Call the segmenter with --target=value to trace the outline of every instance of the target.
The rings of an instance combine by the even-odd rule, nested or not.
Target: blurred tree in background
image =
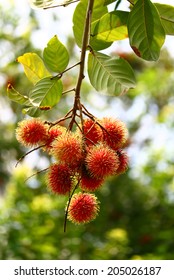
[[[6,86],[9,81],[19,89],[28,89],[29,85],[16,62],[15,58],[27,51],[37,51],[30,40],[31,32],[39,26],[34,14],[31,14],[27,32],[19,35],[15,31],[18,27],[19,19],[11,10],[5,11],[0,6],[0,38],[1,42],[0,51],[1,68],[0,72],[0,130],[1,134],[0,143],[0,259],[173,259],[174,251],[174,183],[173,179],[174,169],[174,148],[173,144],[174,122],[174,102],[173,93],[174,71],[174,61],[165,49],[161,54],[160,60],[156,63],[147,63],[137,58],[133,54],[121,53],[133,66],[137,75],[137,87],[126,95],[116,98],[98,95],[94,93],[90,94],[91,87],[87,84],[84,85],[84,93],[88,92],[88,98],[85,94],[82,96],[90,109],[104,116],[109,112],[123,119],[129,128],[130,136],[130,142],[127,148],[130,159],[130,168],[126,174],[108,180],[97,194],[102,205],[100,213],[96,220],[90,224],[78,226],[68,223],[67,232],[63,233],[65,199],[51,194],[46,188],[44,171],[28,180],[26,179],[34,173],[50,164],[49,159],[37,152],[21,163],[15,168],[16,161],[25,151],[18,144],[15,138],[16,123],[22,119],[21,108],[15,103],[10,103],[6,96]],[[71,96],[64,97],[63,106],[59,102],[59,107],[48,113],[50,118],[58,109],[58,115],[65,112],[71,101]],[[71,38],[68,38],[70,54],[75,54]],[[73,75],[67,79],[67,86],[73,82]],[[28,163],[34,157],[32,167]],[[41,50],[37,50],[38,55]]]

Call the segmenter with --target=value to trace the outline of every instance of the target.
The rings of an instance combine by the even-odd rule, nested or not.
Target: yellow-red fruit
[[[85,139],[86,144],[88,145],[92,145],[97,143],[102,140],[103,135],[100,126],[96,124],[93,120],[89,119],[85,119],[83,124],[83,128]]]
[[[83,168],[81,176],[81,179],[80,186],[83,191],[86,191],[93,192],[99,189],[102,185],[104,181],[104,179],[102,178],[100,179],[92,177],[86,169],[87,168]]]
[[[129,159],[127,153],[124,151],[120,149],[117,151],[117,153],[119,160],[119,164],[118,168],[116,172],[117,175],[118,173],[118,175],[123,173],[127,170],[128,166]]]
[[[80,166],[82,162],[83,158],[82,139],[74,134],[70,132],[66,132],[68,133],[64,133],[54,141],[52,151],[52,153],[55,157],[57,159],[63,163],[67,164],[70,168],[74,169]]]
[[[99,210],[99,207],[97,199],[93,194],[85,193],[79,193],[73,195],[69,205],[68,212],[68,219],[74,223],[79,224],[83,223],[87,223],[96,218],[97,215]]]
[[[24,120],[18,123],[18,126],[16,130],[16,137],[18,141],[22,144],[27,147],[27,146],[30,147],[42,144],[45,140],[47,136],[47,128],[45,124],[39,119],[27,119],[29,120]]]
[[[48,186],[51,190],[53,192],[60,195],[64,195],[69,194],[72,188],[73,183],[72,185],[71,173],[70,169],[65,165],[64,164],[60,164],[54,163],[56,164],[51,165],[48,172],[47,177],[47,184]]]
[[[101,124],[103,127],[103,138],[104,142],[113,149],[116,150],[122,147],[127,139],[128,133],[128,131],[124,123],[121,121],[117,119],[114,119],[105,117],[101,120]]]
[[[119,165],[119,162],[118,157],[114,150],[113,150],[107,146],[101,143],[99,144],[91,147],[87,154],[86,159],[87,168],[93,177],[98,179],[103,178],[110,175],[114,175]]]
[[[47,138],[45,142],[46,147],[45,145],[44,149],[45,149],[49,152],[52,147],[52,144],[55,139],[61,135],[63,135],[61,134],[65,131],[64,127],[59,126],[55,126],[50,129],[48,129]]]

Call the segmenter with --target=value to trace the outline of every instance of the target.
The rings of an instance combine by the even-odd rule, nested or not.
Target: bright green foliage
[[[93,86],[96,90],[104,92],[105,94],[112,95],[118,95],[125,92],[130,88],[136,87],[135,86],[135,77],[133,71],[131,67],[127,61],[119,57],[117,57],[111,58],[111,57],[104,54],[98,52],[94,52],[89,54],[88,63],[88,72],[90,81]]]
[[[7,90],[7,95],[9,99],[13,100],[13,101],[18,103],[22,105],[29,101],[29,98],[26,96],[21,94],[17,91],[15,90],[13,86],[9,84]]]
[[[163,4],[155,3],[155,5],[160,15],[162,24],[164,28],[167,35],[174,35],[174,7],[171,7],[173,6]]]
[[[67,5],[71,3],[72,2],[74,1],[72,0],[63,0],[61,1],[57,0],[29,0],[32,7],[32,8],[37,9],[42,8],[46,8],[51,7],[62,4],[63,5]]]
[[[43,8],[48,7],[53,4],[54,0],[29,0],[32,7],[35,8]]]
[[[41,79],[51,75],[46,68],[41,58],[35,53],[27,53],[22,56],[18,57],[17,60],[19,62],[23,65],[25,73],[29,80],[34,84],[35,84]]]
[[[109,42],[113,42],[115,41],[124,39],[128,37],[127,26],[128,25],[126,25],[129,13],[128,12],[120,11],[113,11],[113,12],[105,14],[103,17],[96,22],[93,23],[91,27],[92,39],[99,39],[103,41]]]
[[[39,116],[42,112],[42,111],[46,111],[49,110],[56,105],[59,101],[61,97],[63,89],[62,81],[58,78],[51,79],[50,77],[47,77],[40,80],[39,81],[34,87],[29,94],[29,97],[21,94],[14,89],[11,85],[8,86],[7,93],[8,97],[15,102],[16,102],[24,106],[23,113],[35,117]]]
[[[84,29],[84,25],[85,21],[86,13],[88,2],[87,0],[82,0],[77,6],[74,12],[73,19],[73,26],[74,36],[77,44],[80,48],[82,45],[83,33]],[[94,23],[98,20],[104,15],[107,14],[108,10],[104,3],[106,1],[100,0],[94,2],[93,12],[92,17],[92,23]],[[101,46],[99,49],[104,49],[111,45],[109,44],[108,43],[103,41]]]
[[[167,5],[157,3],[153,4],[150,0],[141,0],[131,1],[130,10],[126,12],[118,9],[119,1],[109,0],[94,0],[92,12],[90,19],[88,36],[85,51],[90,51],[87,71],[91,84],[95,89],[103,94],[116,96],[128,91],[131,88],[135,87],[135,78],[133,70],[127,61],[118,57],[111,57],[97,51],[105,50],[115,42],[128,38],[131,46],[136,55],[145,60],[154,61],[158,60],[161,48],[165,42],[165,34],[174,35],[174,7]],[[24,67],[25,74],[28,78],[35,86],[31,91],[27,103],[25,103],[26,97],[14,89],[9,89],[7,95],[14,101],[24,106],[24,112],[32,116],[38,115],[56,105],[61,98],[63,85],[61,81],[66,72],[74,67],[67,68],[70,58],[66,47],[61,43],[56,35],[48,41],[43,53],[43,59],[34,53],[27,53],[17,59]],[[80,0],[77,4],[73,14],[73,21],[72,19],[74,40],[81,50],[83,47],[84,32],[86,27],[87,12],[89,0]],[[42,9],[59,5],[65,6],[73,3],[73,0],[62,0],[62,2],[54,0],[31,0],[30,2],[33,7]],[[56,81],[59,91],[53,90],[56,84],[52,85]],[[59,77],[59,80],[53,79],[54,75],[50,73],[55,73],[55,77]],[[108,5],[112,3],[113,8],[108,9]],[[47,77],[51,78],[43,80]],[[46,80],[46,88],[44,88]],[[75,65],[81,64],[79,62]]]
[[[56,35],[48,42],[48,43],[46,48],[44,49],[43,56],[44,61],[49,68],[54,72],[58,73],[63,72],[66,68],[69,62],[69,55],[67,50],[63,44],[59,41]]]
[[[57,78],[52,79],[48,77],[39,81],[32,90],[29,95],[31,103],[34,105],[32,106],[38,107],[42,109],[44,109],[44,107],[48,107],[52,108],[54,106],[59,102],[62,92],[63,88],[61,80]]]
[[[150,0],[138,0],[132,9],[129,16],[128,25],[128,29],[130,44],[135,53],[139,56],[146,60],[157,60],[160,54],[160,50],[165,40],[165,32],[162,25],[159,15],[156,8],[154,4],[152,4]]]

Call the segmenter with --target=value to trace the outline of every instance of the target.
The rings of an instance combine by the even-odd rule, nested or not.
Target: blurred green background
[[[98,218],[89,224],[77,226],[67,222],[67,232],[63,233],[65,203],[67,199],[50,194],[46,187],[44,172],[26,181],[27,178],[37,171],[49,166],[50,159],[38,152],[31,154],[15,168],[16,160],[27,151],[17,143],[15,136],[15,129],[18,121],[23,119],[20,106],[10,101],[6,95],[6,87],[9,81],[19,91],[27,93],[31,85],[24,76],[22,68],[15,62],[16,58],[26,52],[43,53],[32,41],[32,34],[40,29],[40,24],[35,12],[30,9],[27,19],[27,29],[20,31],[20,18],[12,3],[6,8],[0,5],[0,162],[0,260],[21,259],[27,260],[34,259],[56,259],[60,260],[67,259],[119,259],[123,260],[130,259],[174,259],[174,146],[173,142],[174,134],[174,60],[164,48],[161,54],[160,60],[156,63],[147,63],[135,57],[135,55],[119,51],[132,65],[136,72],[137,80],[137,87],[126,95],[115,98],[105,96],[95,92],[86,82],[83,87],[83,94],[82,98],[85,105],[93,114],[99,117],[112,115],[125,121],[130,133],[130,142],[127,148],[130,159],[130,167],[126,174],[108,180],[102,188],[96,193],[101,203],[101,208]],[[72,105],[73,95],[68,94],[53,111],[44,115],[43,119],[54,120],[65,114]],[[77,61],[79,53],[75,46],[72,37],[68,36],[65,41],[73,61]],[[76,81],[76,70],[70,76],[66,76],[65,83],[67,88]],[[55,9],[54,13],[49,14],[51,22],[57,26],[58,18]],[[113,47],[112,52],[119,52]]]

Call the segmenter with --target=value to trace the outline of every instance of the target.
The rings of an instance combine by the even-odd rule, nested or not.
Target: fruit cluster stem
[[[72,130],[73,125],[75,121],[76,115],[78,109],[80,111],[80,115],[82,124],[83,124],[82,109],[80,99],[80,95],[82,82],[85,76],[84,75],[85,59],[86,55],[86,51],[89,44],[90,34],[90,28],[92,12],[94,1],[95,0],[89,0],[87,9],[85,23],[83,35],[81,53],[80,62],[80,66],[78,78],[77,83],[75,90],[75,97],[74,101],[72,117],[71,121],[69,125],[69,129]]]

